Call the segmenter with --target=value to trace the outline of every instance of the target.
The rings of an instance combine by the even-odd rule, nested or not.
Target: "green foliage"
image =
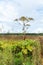
[[[32,53],[33,57],[32,55],[33,59],[34,60],[32,60],[34,65],[41,65],[41,47],[39,41],[37,41],[35,47],[33,51],[33,55]]]
[[[41,56],[38,56],[40,53],[39,51],[40,51],[39,48],[40,47],[39,42],[35,40],[18,40],[18,41],[15,41],[15,40],[2,40],[0,41],[0,65],[33,65],[34,64],[35,65],[34,63],[35,58],[37,58],[38,57],[39,59],[37,59],[38,63],[40,60],[39,60],[40,58],[39,57]],[[34,51],[35,47],[37,50]],[[34,54],[36,54],[34,55]],[[35,56],[35,55],[37,55]],[[38,46],[39,45],[39,46]],[[34,51],[34,52],[33,52]],[[39,52],[39,53],[38,52]],[[37,54],[36,53],[37,53]]]

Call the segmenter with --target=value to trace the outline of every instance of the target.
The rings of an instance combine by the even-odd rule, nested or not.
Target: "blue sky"
[[[7,33],[7,32],[11,33],[15,33],[19,32],[17,33],[22,32],[22,26],[23,26],[21,22],[20,21],[21,25],[13,20],[16,18],[18,18],[22,16],[33,17],[34,19],[34,21],[31,21],[30,24],[31,25],[27,31],[29,33],[38,33],[42,32],[43,34],[43,0],[0,0],[0,33]]]

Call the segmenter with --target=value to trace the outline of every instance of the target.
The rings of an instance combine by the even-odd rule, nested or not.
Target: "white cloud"
[[[12,19],[18,16],[18,10],[15,4],[14,6],[9,2],[8,4],[5,0],[4,2],[1,2],[0,7],[0,12],[1,16],[0,17],[0,21],[9,21],[14,20]]]
[[[9,21],[11,22],[11,21],[13,21],[15,17],[15,18],[24,15],[29,17],[33,17],[35,22],[31,23],[32,24],[32,27],[29,28],[31,29],[31,33],[33,31],[33,32],[38,32],[38,31],[43,32],[42,27],[43,27],[42,25],[43,25],[43,0],[2,0],[0,1],[0,21],[3,21],[6,22],[6,24],[4,24],[3,32],[7,32],[9,30],[10,32],[14,32],[14,30],[16,30],[17,28],[19,28],[16,32],[21,29],[19,27],[14,28],[14,30],[12,31],[12,25],[10,25],[10,23],[7,25],[7,22],[9,22]],[[37,27],[38,29],[37,29],[34,31],[35,28]],[[20,22],[22,24],[21,21]],[[2,28],[1,26],[0,27]],[[8,21],[6,22],[6,21]],[[13,23],[12,23],[13,24]]]
[[[43,33],[43,28],[38,28],[33,32],[36,33]]]

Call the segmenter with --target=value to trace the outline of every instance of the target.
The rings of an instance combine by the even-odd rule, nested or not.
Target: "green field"
[[[38,40],[34,40],[28,39],[30,40],[27,39],[25,40],[15,40],[17,41],[13,40],[0,40],[0,65],[41,65],[41,49],[40,42]]]

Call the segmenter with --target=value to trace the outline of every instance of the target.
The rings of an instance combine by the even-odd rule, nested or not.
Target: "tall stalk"
[[[30,26],[28,22],[32,21],[30,20],[35,20],[33,18],[29,18],[24,16],[21,16],[21,17],[14,20],[15,21],[22,21],[23,25],[23,35],[24,33],[23,38],[25,41],[25,35],[27,30],[26,26],[30,27],[28,26]],[[25,29],[26,27],[26,31]]]

